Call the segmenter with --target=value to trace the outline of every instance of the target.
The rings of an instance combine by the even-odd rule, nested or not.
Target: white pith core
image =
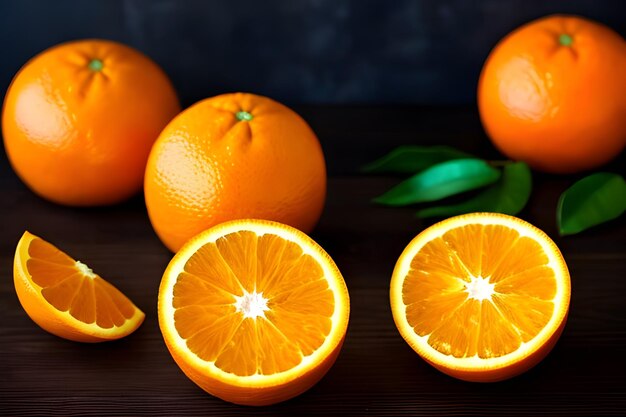
[[[87,265],[79,261],[76,261],[75,264],[76,268],[85,276],[92,279],[98,276],[94,273],[92,269],[87,266]]]
[[[494,290],[495,284],[489,282],[489,277],[485,278],[478,276],[480,277],[471,277],[470,283],[465,283],[465,290],[468,294],[468,299],[474,299],[480,301],[486,300],[491,301]]]
[[[249,318],[256,319],[257,317],[261,317],[265,318],[265,314],[264,312],[269,310],[269,307],[267,306],[268,300],[264,297],[262,292],[258,293],[254,291],[250,293],[243,289],[244,293],[241,297],[235,296],[236,299],[235,303],[236,311],[242,313],[245,318]]]

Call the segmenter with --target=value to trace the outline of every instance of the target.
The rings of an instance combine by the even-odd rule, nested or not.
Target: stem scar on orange
[[[478,85],[478,103],[483,126],[496,147],[509,158],[525,161],[535,169],[555,173],[571,173],[595,168],[611,160],[623,150],[626,144],[626,43],[620,35],[602,24],[576,16],[556,15],[542,18],[516,29],[497,44],[485,62]]]
[[[506,379],[526,371],[543,359],[556,343],[566,323],[571,292],[569,272],[559,249],[545,233],[521,219],[497,213],[473,213],[447,219],[426,229],[410,242],[401,255],[393,272],[390,288],[390,300],[394,320],[403,338],[425,360],[444,373],[468,381],[488,382]]]
[[[305,232],[311,232],[322,213],[326,194],[326,172],[324,156],[318,139],[306,122],[292,110],[271,99],[251,94],[236,93],[221,95],[198,102],[178,115],[163,131],[151,151],[146,170],[144,187],[146,204],[151,222],[158,236],[169,249],[175,252],[191,237],[208,228],[224,221],[245,218],[260,218],[288,224]]]
[[[141,189],[147,158],[152,145],[165,125],[181,110],[174,89],[164,72],[148,57],[129,47],[115,42],[100,40],[80,40],[57,45],[39,54],[26,63],[15,76],[5,96],[2,118],[2,126],[5,148],[13,169],[29,188],[41,196],[57,203],[76,206],[87,206],[113,204],[130,197]]]
[[[167,346],[175,361],[189,378],[206,391],[227,401],[248,405],[268,405],[289,399],[307,390],[322,378],[336,360],[344,340],[349,318],[349,296],[343,277],[328,254],[307,235],[287,225],[267,221],[246,219],[226,222],[205,231],[188,241],[173,258],[163,276],[159,290],[158,312],[160,328]]]

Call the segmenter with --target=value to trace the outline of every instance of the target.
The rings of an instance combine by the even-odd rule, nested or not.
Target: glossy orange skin
[[[2,126],[5,148],[12,166],[21,179],[37,194],[56,203],[75,206],[87,206],[113,204],[128,198],[141,189],[146,161],[151,147],[161,130],[181,109],[173,87],[164,72],[149,58],[128,46],[105,40],[81,40],[58,45],[39,54],[26,63],[13,79],[5,97],[2,116]],[[93,59],[99,59],[102,64],[100,71],[89,67]]]
[[[526,24],[505,37],[493,50],[484,64],[478,87],[478,104],[483,125],[496,147],[510,158],[527,162],[535,169],[555,173],[573,173],[598,167],[615,157],[626,145],[626,42],[615,32],[603,25],[580,17],[555,15],[546,17]],[[560,42],[561,35],[570,35],[572,42],[568,47]]]
[[[322,214],[326,194],[326,172],[324,156],[317,137],[305,121],[288,107],[268,98],[246,93],[235,93],[221,95],[198,102],[178,115],[161,133],[150,154],[145,174],[144,193],[149,216],[155,231],[166,246],[175,253],[190,238],[208,228],[224,221],[246,218],[272,220],[290,225],[305,232],[311,232]],[[241,111],[249,112],[253,120],[239,120],[236,115]]]

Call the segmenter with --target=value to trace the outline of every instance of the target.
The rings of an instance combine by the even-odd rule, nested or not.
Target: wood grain
[[[388,284],[396,259],[411,238],[430,223],[416,219],[412,208],[394,209],[372,206],[368,200],[399,181],[391,177],[367,177],[354,174],[354,168],[401,143],[450,144],[491,158],[495,152],[477,129],[477,116],[472,110],[407,108],[300,108],[319,134],[328,159],[334,159],[333,166],[348,166],[351,170],[331,170],[327,207],[313,237],[333,256],[347,281],[351,297],[351,319],[344,350],[327,376],[311,390],[288,402],[265,408],[249,408],[228,404],[201,391],[182,374],[167,352],[157,325],[156,298],[160,277],[171,256],[152,232],[141,196],[119,206],[90,209],[67,208],[45,202],[26,189],[12,173],[5,158],[0,160],[0,317],[0,414],[11,416],[72,416],[283,415],[555,415],[626,415],[626,223],[623,218],[578,235],[562,238],[556,235],[554,212],[558,196],[575,178],[535,175],[535,192],[521,216],[553,236],[568,262],[572,279],[572,303],[567,327],[553,352],[535,368],[520,377],[494,384],[465,383],[443,375],[422,361],[401,338],[394,325],[389,308]],[[16,242],[26,229],[55,243],[117,285],[147,313],[146,321],[137,332],[122,340],[105,344],[89,345],[65,341],[41,331],[22,311],[12,286],[12,262]],[[398,114],[413,115],[415,123],[391,123]],[[623,158],[606,169],[616,171],[623,169]],[[464,125],[469,135],[462,135]]]

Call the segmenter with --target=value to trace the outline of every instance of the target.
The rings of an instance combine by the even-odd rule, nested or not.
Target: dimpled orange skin
[[[144,191],[149,217],[158,236],[169,249],[175,252],[190,238],[209,227],[225,221],[246,218],[271,220],[287,224],[307,233],[313,229],[322,213],[326,194],[326,172],[324,156],[318,139],[306,122],[292,110],[270,98],[244,93],[234,93],[221,95],[198,102],[178,115],[163,131],[152,149],[146,169]]]
[[[535,169],[555,173],[573,173],[598,167],[614,158],[626,146],[626,43],[622,37],[604,25],[580,17],[555,15],[546,17],[524,25],[507,36],[495,47],[486,61],[481,74],[478,89],[478,102],[482,123],[496,147],[510,158],[527,162]]]
[[[164,72],[150,59],[136,50],[115,42],[100,40],[79,40],[58,45],[39,54],[26,63],[13,79],[5,98],[2,117],[2,125],[5,148],[12,166],[18,175],[34,192],[47,199],[64,205],[85,206],[113,204],[126,199],[141,190],[146,161],[151,147],[161,130],[181,109],[173,87]]]

